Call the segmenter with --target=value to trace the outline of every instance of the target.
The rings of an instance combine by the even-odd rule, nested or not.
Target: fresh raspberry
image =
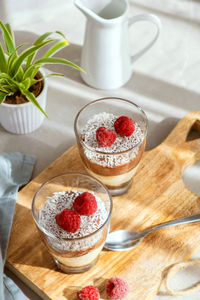
[[[97,205],[96,198],[92,194],[88,192],[85,192],[76,197],[73,203],[73,207],[76,212],[81,215],[89,216],[95,213],[97,209]]]
[[[127,282],[121,278],[119,277],[113,277],[107,281],[106,285],[106,289],[107,295],[111,298],[109,299],[115,300],[119,300],[123,299],[128,295],[129,291],[129,287]]]
[[[61,228],[68,232],[72,232],[73,233],[77,231],[79,229],[81,222],[80,216],[77,213],[70,209],[64,209],[63,211],[55,216],[56,222]]]
[[[90,285],[92,286],[87,286],[81,289],[77,294],[77,296],[78,300],[99,300],[100,298],[99,290],[94,286]]]
[[[98,143],[99,146],[102,147],[109,147],[113,144],[116,139],[117,136],[115,132],[111,130],[109,130],[104,127],[99,127],[96,132],[96,139]]]
[[[135,129],[134,121],[130,118],[126,116],[122,116],[118,118],[117,118],[114,124],[115,130],[120,136],[131,136]]]

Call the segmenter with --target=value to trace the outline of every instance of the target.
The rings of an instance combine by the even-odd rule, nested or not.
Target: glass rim
[[[95,178],[87,174],[86,174],[79,172],[66,172],[52,177],[43,183],[35,193],[33,197],[32,203],[31,206],[32,218],[33,216],[34,221],[39,229],[45,234],[49,237],[54,238],[56,238],[65,241],[79,241],[89,237],[92,236],[98,232],[106,225],[109,220],[110,219],[113,207],[113,204],[112,197],[109,191],[105,185],[102,182]],[[82,237],[68,238],[62,238],[55,235],[44,228],[40,225],[35,216],[34,211],[34,204],[37,197],[40,192],[44,186],[51,182],[54,179],[65,175],[77,175],[87,177],[97,182],[104,188],[107,193],[109,199],[110,205],[110,209],[107,217],[103,224],[96,230],[93,232]]]
[[[85,105],[80,109],[75,118],[74,123],[74,129],[76,137],[82,145],[88,149],[88,150],[94,152],[92,153],[97,153],[105,155],[118,155],[127,153],[142,144],[145,139],[147,135],[148,129],[148,120],[146,114],[142,108],[141,107],[130,100],[118,97],[103,97],[105,98],[100,98],[89,103]],[[142,140],[127,150],[112,153],[98,150],[96,150],[88,145],[80,139],[78,132],[77,125],[78,119],[81,113],[89,106],[95,103],[100,102],[104,100],[115,100],[113,99],[121,100],[130,104],[134,106],[137,110],[141,112],[144,117],[145,123],[145,132],[144,132]]]

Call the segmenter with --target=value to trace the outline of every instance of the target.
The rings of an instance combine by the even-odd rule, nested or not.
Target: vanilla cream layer
[[[101,246],[95,249],[90,251],[86,254],[81,256],[73,257],[64,257],[57,255],[53,254],[54,257],[61,263],[67,267],[81,267],[89,264],[94,260],[95,260],[97,256],[98,256],[101,251],[103,247],[103,243]]]
[[[137,166],[130,171],[126,173],[120,175],[110,176],[104,176],[97,174],[93,172],[87,168],[86,169],[88,173],[92,176],[96,178],[106,185],[113,187],[117,187],[127,182],[132,179],[132,178],[136,172],[138,166]]]

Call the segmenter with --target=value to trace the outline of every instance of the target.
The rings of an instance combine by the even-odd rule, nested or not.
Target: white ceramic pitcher
[[[115,89],[125,84],[130,79],[132,72],[132,66],[133,62],[145,53],[156,41],[159,35],[161,24],[160,20],[157,16],[150,14],[144,14],[138,15],[128,18],[128,14],[129,6],[127,0],[75,0],[74,4],[83,12],[87,19],[84,42],[81,57],[81,66],[87,73],[81,73],[83,80],[89,85],[98,89]],[[147,46],[131,57],[131,54],[128,29],[131,25],[139,21],[143,21],[145,20],[155,24],[157,29],[154,38],[149,42]]]

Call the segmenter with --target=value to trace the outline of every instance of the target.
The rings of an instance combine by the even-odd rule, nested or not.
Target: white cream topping
[[[139,124],[135,122],[135,129],[132,135],[128,137],[122,136],[117,135],[115,142],[109,147],[99,147],[96,138],[96,130],[102,126],[109,130],[114,130],[114,122],[119,116],[114,115],[109,113],[104,112],[95,115],[87,122],[82,131],[81,135],[84,143],[83,144],[84,153],[89,160],[102,166],[107,167],[111,167],[119,166],[125,164],[129,162],[136,157],[139,151],[139,147],[136,145],[140,145],[144,138],[144,134]],[[116,154],[114,153],[128,151],[121,154]],[[100,151],[104,153],[95,152]]]
[[[68,232],[59,227],[56,222],[55,216],[65,209],[73,209],[73,202],[77,196],[85,191],[79,191],[74,190],[67,192],[55,192],[52,197],[48,198],[45,204],[40,212],[39,219],[39,225],[55,236],[56,237],[45,236],[48,243],[54,250],[59,251],[74,251],[85,250],[93,246],[100,239],[102,235],[102,231],[95,233],[104,223],[108,215],[108,213],[105,207],[104,203],[98,196],[91,192],[95,196],[97,203],[97,211],[93,214],[89,216],[80,216],[81,220],[81,224],[79,229],[74,233]],[[71,239],[75,239],[72,241],[65,241],[64,238]],[[76,238],[84,238],[77,241]],[[92,236],[87,237],[87,235],[93,234]]]

